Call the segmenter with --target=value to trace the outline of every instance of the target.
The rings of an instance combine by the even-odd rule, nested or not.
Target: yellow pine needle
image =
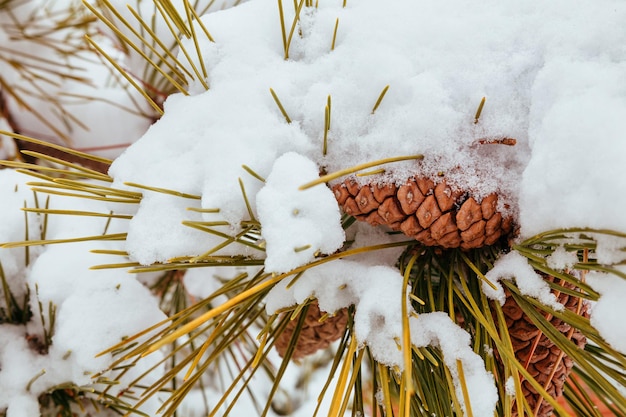
[[[252,176],[262,182],[265,183],[265,179],[261,176],[255,171],[253,170],[248,166],[244,164],[243,166],[242,164],[242,168]]]
[[[24,212],[25,227],[24,228],[24,240],[27,241],[29,240],[29,224],[28,213]],[[30,250],[29,246],[25,246],[25,265],[28,266],[30,262]],[[24,201],[24,208],[26,208],[26,201]]]
[[[199,25],[205,34],[205,35],[209,41],[214,42],[215,42],[214,39],[209,32],[203,23],[199,15],[195,9],[196,8],[194,8],[190,6],[190,10]],[[186,4],[187,3],[189,2],[186,0]]]
[[[170,69],[171,73],[182,79],[185,77],[181,72],[182,71],[190,77],[192,77],[191,72],[187,69],[184,66],[166,45],[160,40],[158,36],[153,30],[135,10],[130,5],[126,5],[129,11],[142,27],[150,36],[150,40],[144,38],[139,36],[142,42],[150,51],[153,54]],[[185,88],[176,83],[174,87],[183,94],[188,94]],[[159,65],[152,61],[148,61],[158,73],[162,73]],[[152,45],[152,41],[156,43],[164,52],[166,56],[164,56]],[[128,42],[126,36],[121,34],[123,37],[124,42]],[[124,22],[126,21],[120,16],[119,18]],[[171,63],[167,58],[171,59],[174,64]],[[133,31],[132,24],[129,30]],[[167,80],[171,82],[170,78],[166,77]],[[125,25],[129,25],[127,22]]]
[[[304,190],[320,184],[322,184],[337,178],[356,172],[376,166],[390,163],[411,160],[421,160],[425,157],[420,154],[416,155],[392,157],[356,165],[352,167],[346,168],[320,177],[299,187],[299,190]]]
[[[230,226],[230,223],[226,221],[187,221],[188,225],[203,226],[211,227],[220,226]]]
[[[285,54],[284,58],[286,61],[289,57],[289,50],[291,41],[296,27],[299,20],[299,16],[302,8],[304,4],[305,0],[300,0],[293,19],[291,29],[285,45]]]
[[[191,207],[187,207],[186,210],[201,213],[219,213],[221,209],[217,208],[203,208]]]
[[[170,12],[165,10],[163,4],[164,0],[158,0],[155,4],[163,18],[179,49],[185,56],[192,69],[196,76],[196,80],[200,82],[205,89],[208,90],[209,86],[199,72],[183,43],[181,38],[171,25],[170,19],[174,19],[174,24],[182,22],[175,9],[173,10],[174,16],[167,14]],[[188,31],[183,24],[178,29],[187,33]],[[192,34],[189,34],[185,37],[190,38]],[[170,7],[172,3],[167,2]]]
[[[288,54],[286,31],[284,15],[282,0],[278,0],[279,18],[281,26],[281,31],[283,44],[284,52],[284,56],[287,56]]]
[[[369,246],[353,249],[343,252],[333,254],[297,268],[289,272],[275,276],[242,292],[220,305],[205,313],[171,333],[149,347],[142,356],[146,356],[151,353],[170,343],[195,329],[205,322],[212,319],[236,306],[247,299],[272,286],[289,276],[305,271],[310,268],[338,259],[370,251],[399,246],[405,246],[415,241],[403,241]]]
[[[453,381],[452,376],[448,367],[444,367],[445,374],[449,392],[452,400],[452,404],[455,414],[459,416],[464,416],[456,392]]]
[[[509,349],[510,351],[514,351],[505,318],[499,305],[494,307],[496,310],[496,314],[499,324],[499,328],[502,334],[502,343],[505,345],[505,349]],[[511,366],[511,372],[515,386],[515,397],[518,401],[515,401],[518,413],[521,417],[523,414],[523,410],[524,394],[522,390],[521,381],[517,369],[513,366]],[[511,410],[506,411],[510,414]]]
[[[289,124],[292,122],[281,102],[275,92],[272,88],[269,88],[270,92],[279,109],[287,122]]]
[[[259,364],[265,355],[263,353],[269,336],[267,332],[265,332],[261,337],[258,348],[255,354],[251,367],[255,370],[259,365]]]
[[[26,386],[26,391],[29,392],[30,392],[31,387],[34,382],[41,377],[46,374],[46,370],[44,369],[42,369],[42,370],[29,380]]]
[[[178,91],[186,95],[188,94],[185,88],[176,81],[165,71],[124,33],[118,28],[116,24],[112,22],[91,5],[87,1],[83,0],[84,5],[93,13],[98,17],[98,19],[111,29],[126,45],[130,47],[136,52],[149,64],[174,86]],[[162,62],[175,74],[179,73],[178,69],[173,65],[154,48],[149,41],[142,36],[115,8],[108,0],[103,0],[105,5],[128,30],[139,39],[141,43],[145,46]],[[145,29],[147,26],[141,17],[136,16],[136,12],[128,5],[129,9],[142,25]],[[155,34],[151,30],[147,30],[153,39],[157,39]],[[164,45],[161,47],[171,55],[171,53]]]
[[[61,139],[66,142],[70,142],[69,137],[60,130],[54,124],[49,121],[49,117],[45,116],[36,109],[32,107],[26,102],[20,98],[20,94],[10,85],[4,81],[3,77],[0,77],[0,89],[15,100],[19,104],[21,108],[26,109],[30,113],[34,115],[37,119],[49,128]]]
[[[328,137],[328,133],[330,129],[331,111],[331,97],[329,94],[327,101],[327,103],[325,109],[325,121],[323,141],[323,155],[325,156],[327,153],[327,147],[328,143],[327,141]]]
[[[297,305],[297,306],[292,312],[290,316],[290,320],[294,320],[299,316],[303,309],[307,308],[307,312],[309,306],[308,302],[311,298],[306,298],[308,299],[303,300],[303,302]]]
[[[467,384],[464,373],[462,361],[460,359],[456,359],[457,371],[458,371],[459,379],[464,400],[467,417],[473,417],[473,414],[470,401],[469,394],[467,387]]]
[[[412,390],[413,385],[411,380],[407,380],[406,373],[403,373],[400,386],[400,394],[399,403],[400,413],[400,417],[411,417],[410,412],[411,398],[413,394],[410,390]]]
[[[78,164],[71,163],[60,158],[53,157],[44,153],[36,152],[37,151],[22,150],[21,152],[26,155],[39,159],[45,160],[54,163],[66,166],[91,175],[103,177],[108,177],[105,175],[98,171],[93,170],[82,166]]]
[[[351,359],[356,351],[357,346],[356,339],[353,335],[344,357],[342,368],[339,375],[337,384],[330,406],[328,416],[341,416],[340,411],[343,400],[348,383],[349,377],[348,375],[351,367]]]
[[[235,242],[256,249],[260,251],[264,251],[264,248],[260,246],[242,239],[250,230],[250,228],[246,228],[236,235],[233,236],[199,225],[195,222],[183,221],[182,224],[202,231],[216,235],[225,239],[225,241],[217,245],[200,255],[189,258],[187,258],[190,263],[202,262],[208,258],[214,253],[223,248]]]
[[[254,214],[252,207],[248,198],[247,195],[243,181],[240,177],[238,180],[242,195],[245,204],[251,221],[256,222],[257,220]]]
[[[36,213],[41,214],[46,214],[78,216],[103,217],[125,219],[131,219],[134,217],[131,215],[127,215],[108,213],[91,212],[87,211],[65,210],[46,209],[26,208],[22,208],[23,211]]]
[[[346,391],[338,416],[344,416],[346,412],[351,395],[350,396],[352,389],[350,388],[354,386],[356,379],[359,375],[359,370],[361,366],[362,360],[365,350],[366,349],[361,349],[353,360],[353,366],[352,373],[347,385]],[[346,358],[346,361],[349,361],[348,358]]]
[[[102,196],[85,194],[57,191],[53,189],[49,186],[43,188],[39,187],[32,187],[32,190],[53,195],[57,195],[69,197],[85,198],[99,201],[103,201],[116,203],[120,203],[137,204],[138,201],[135,199],[119,198],[115,198],[107,196]],[[52,188],[63,188],[60,184]],[[70,187],[64,187],[67,189]]]
[[[46,176],[30,170],[36,170],[40,172],[47,172],[67,176],[65,177],[74,176],[83,179],[92,179],[107,182],[112,182],[111,177],[104,177],[101,175],[94,175],[83,172],[77,172],[69,171],[66,169],[47,167],[39,165],[25,163],[17,161],[13,161],[1,160],[0,165],[8,167],[14,168],[19,172],[26,175],[29,175],[52,182],[55,177]]]
[[[67,243],[90,241],[103,240],[125,240],[127,235],[126,233],[115,233],[117,234],[101,235],[91,236],[75,238],[59,239],[43,240],[30,240],[19,242],[12,242],[0,244],[0,248],[12,248],[30,246],[46,245],[50,244]]]
[[[93,155],[55,144],[44,141],[20,134],[11,132],[4,130],[0,130],[0,135],[11,137],[31,143],[58,150],[62,151],[69,154],[101,163],[110,165],[113,161],[109,159]],[[105,177],[109,177],[104,174],[97,173]]]
[[[383,401],[384,411],[383,416],[393,416],[393,408],[391,402],[390,381],[388,377],[388,368],[384,365],[377,362],[378,372],[381,381],[380,384],[383,394]]]
[[[173,22],[176,27],[185,37],[189,38],[193,35],[186,26],[184,21],[170,0],[156,0],[155,5],[163,10],[164,14],[163,15],[164,19],[168,18]]]
[[[386,85],[381,92],[371,112],[371,114],[374,114],[380,105],[390,86],[388,85]]]
[[[477,109],[476,114],[475,112],[474,124],[477,124],[481,115],[486,99],[487,98],[483,97],[482,98]]]
[[[174,341],[180,337],[194,330],[207,321],[214,318],[239,304],[245,300],[274,285],[284,278],[282,275],[280,275],[255,286],[235,296],[219,306],[212,309],[186,324],[148,347],[141,357],[146,356],[158,350],[162,347]]]
[[[190,199],[200,200],[201,196],[185,193],[174,190],[163,188],[157,187],[153,187],[131,182],[124,182],[124,184],[128,186],[147,190],[162,193]]]
[[[194,359],[190,365],[188,370],[183,378],[183,381],[187,381],[191,375],[193,371],[197,366],[200,360],[210,345],[214,342],[218,335],[222,334],[221,330],[228,316],[225,316],[215,327],[215,328],[211,334],[203,344],[199,351],[195,356]]]
[[[335,47],[336,38],[338,27],[339,22],[339,18],[337,18],[335,24],[333,32],[332,42],[331,45],[331,51],[333,51]]]
[[[494,326],[489,324],[482,311],[473,298],[467,295],[471,293],[465,280],[460,280],[462,290],[455,287],[455,291],[460,299],[465,301],[467,306],[471,308],[472,313],[477,320],[485,329],[494,342],[499,353],[517,369],[522,375],[533,387],[554,409],[554,411],[560,415],[568,415],[563,408],[532,376],[516,358],[512,348],[507,349]],[[502,314],[498,304],[496,302],[494,305],[498,314]]]
[[[448,286],[447,284],[448,292],[448,304],[449,316],[451,321],[456,323],[455,311],[453,293],[454,295],[454,278],[453,273],[454,273],[451,269],[448,275]]]
[[[112,255],[123,256],[128,256],[128,252],[127,251],[117,250],[94,249],[89,251],[91,252],[89,253],[100,254]]]
[[[411,339],[409,323],[408,304],[408,295],[407,297],[410,274],[414,264],[419,256],[416,252],[411,258],[405,269],[404,274],[401,298],[402,324],[402,345],[404,365],[404,379],[406,382],[405,386],[406,394],[409,399],[415,392],[412,376],[412,358]]]
[[[377,169],[369,171],[357,173],[356,176],[361,177],[369,176],[374,175],[383,174],[387,171],[383,168],[378,168],[380,169]]]
[[[81,191],[104,195],[114,195],[131,199],[135,199],[138,201],[142,198],[142,194],[140,193],[112,188],[109,186],[105,186],[79,181],[60,178],[54,178],[52,186],[62,185],[70,187],[78,191]]]
[[[208,75],[201,52],[200,47],[193,22],[193,15],[190,11],[194,8],[189,4],[189,0],[184,0],[184,4],[187,17],[187,21],[189,22],[189,26],[191,33],[191,37],[193,41],[197,56],[200,63],[203,76],[205,79]]]
[[[62,184],[43,182],[36,182],[27,182],[27,185],[33,190],[43,190],[46,192],[50,190],[50,189],[63,190],[75,191],[87,193],[101,197],[106,197],[106,193],[92,190],[88,189],[82,189]]]
[[[130,84],[143,96],[157,113],[162,116],[163,115],[163,111],[154,101],[142,87],[138,85],[138,83],[112,58],[94,41],[86,34],[85,38],[89,44],[99,52],[126,80]]]
[[[464,261],[481,280],[489,285],[493,290],[497,290],[497,288],[495,284],[494,284],[488,279],[486,277],[478,268],[464,253],[460,252],[459,252],[461,257]]]
[[[413,300],[419,303],[419,304],[423,306],[427,303],[420,298],[414,294],[411,293],[410,295],[409,293],[409,297]]]
[[[305,251],[310,248],[311,248],[311,245],[309,244],[305,245],[299,247],[296,247],[293,249],[295,253],[297,253]]]

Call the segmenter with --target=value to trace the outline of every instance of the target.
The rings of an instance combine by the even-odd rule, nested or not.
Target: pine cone
[[[314,353],[319,350],[327,348],[331,343],[339,339],[344,333],[348,319],[348,310],[344,308],[338,311],[332,316],[327,317],[324,321],[320,322],[322,316],[317,299],[309,305],[303,325],[298,337],[291,359],[297,360]],[[275,347],[280,356],[284,357],[294,332],[298,323],[298,319],[294,319],[289,322],[284,330],[277,337],[275,343]]]
[[[436,185],[432,179],[412,177],[402,185],[388,184],[379,185],[373,184],[360,185],[352,177],[334,186],[333,191],[344,212],[375,226],[386,225],[392,229],[400,231],[427,246],[438,246],[446,248],[456,248],[471,249],[493,244],[502,236],[507,235],[513,229],[511,217],[504,217],[498,210],[498,195],[493,193],[479,200],[469,192],[455,189],[447,184],[445,179]]]
[[[573,361],[568,357],[536,327],[515,301],[511,294],[507,292],[507,296],[503,309],[516,358],[545,389],[552,397],[557,398],[563,396],[563,386],[573,367]],[[522,391],[535,417],[546,417],[551,415],[552,407],[532,386],[528,381],[524,380],[522,384]],[[582,349],[586,343],[586,339],[580,332],[556,317],[550,317],[550,323],[557,329]],[[558,300],[568,309],[584,316],[588,316],[588,306],[581,298],[561,293],[556,295]],[[517,417],[517,406],[513,406],[512,417]],[[568,288],[575,288],[570,284],[563,282],[559,284]],[[546,277],[552,281],[554,277]]]

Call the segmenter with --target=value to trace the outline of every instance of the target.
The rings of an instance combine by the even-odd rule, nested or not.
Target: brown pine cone
[[[517,359],[546,390],[552,397],[557,398],[563,396],[563,386],[573,367],[573,361],[568,357],[536,327],[515,301],[511,294],[507,292],[507,296],[503,309],[510,337]],[[522,380],[522,391],[535,417],[549,417],[552,413],[552,407],[532,386],[528,381]],[[555,317],[548,317],[552,325],[582,349],[586,343],[586,338],[577,330]],[[588,306],[581,298],[561,293],[556,295],[558,300],[568,309],[584,316],[588,316]],[[512,417],[517,417],[517,406],[513,405]],[[564,287],[573,288],[571,284],[560,282]],[[548,280],[555,280],[551,276]]]
[[[309,305],[303,325],[298,337],[291,359],[297,360],[314,353],[319,350],[327,348],[331,343],[339,339],[344,333],[348,319],[348,310],[344,308],[338,311],[333,315],[320,322],[322,316],[317,299]],[[275,343],[275,347],[280,356],[284,357],[298,322],[297,318],[290,321],[284,330],[277,337]]]
[[[427,178],[411,177],[403,185],[387,184],[382,185],[372,184],[359,185],[352,177],[333,187],[335,197],[345,213],[376,226],[385,224],[392,229],[400,231],[427,246],[438,246],[446,248],[456,248],[471,249],[493,244],[501,237],[511,232],[513,228],[511,217],[504,217],[498,210],[498,195],[494,193],[480,199],[467,192],[455,189],[447,184],[445,180],[435,185],[433,180]]]

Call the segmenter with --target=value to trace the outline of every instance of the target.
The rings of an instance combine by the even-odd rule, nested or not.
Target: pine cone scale
[[[394,184],[359,184],[355,179],[348,179],[341,183],[333,186],[335,197],[345,213],[376,226],[385,225],[394,230],[398,230],[428,246],[439,246],[445,248],[456,248],[471,249],[493,244],[512,230],[512,220],[498,212],[498,195],[492,194],[478,200],[463,190],[455,189],[444,180],[435,185],[434,181],[428,178],[414,177],[398,186]]]

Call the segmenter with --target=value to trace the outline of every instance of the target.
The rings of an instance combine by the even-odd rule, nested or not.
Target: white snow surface
[[[502,286],[499,281],[503,279],[514,279],[521,293],[535,298],[544,304],[551,307],[557,311],[563,310],[564,306],[559,302],[542,276],[540,275],[529,265],[528,260],[517,251],[512,251],[499,257],[492,269],[485,274],[486,281],[482,281],[482,290],[487,296],[504,304],[506,297]]]
[[[277,159],[264,186],[257,194],[258,215],[262,226],[262,234],[266,242],[265,270],[269,272],[286,272],[312,261],[320,254],[331,254],[342,246],[345,239],[345,234],[341,224],[341,214],[335,198],[331,190],[324,185],[315,186],[305,190],[299,190],[299,186],[318,175],[319,170],[315,162],[290,151]]]
[[[593,304],[591,310],[591,323],[600,333],[609,344],[621,353],[626,354],[626,327],[623,322],[623,318],[626,313],[626,304],[624,302],[626,295],[626,279],[618,276],[601,273],[593,272],[586,275],[587,282],[601,295],[598,301]],[[626,268],[622,266],[618,269],[623,273],[626,273]]]

